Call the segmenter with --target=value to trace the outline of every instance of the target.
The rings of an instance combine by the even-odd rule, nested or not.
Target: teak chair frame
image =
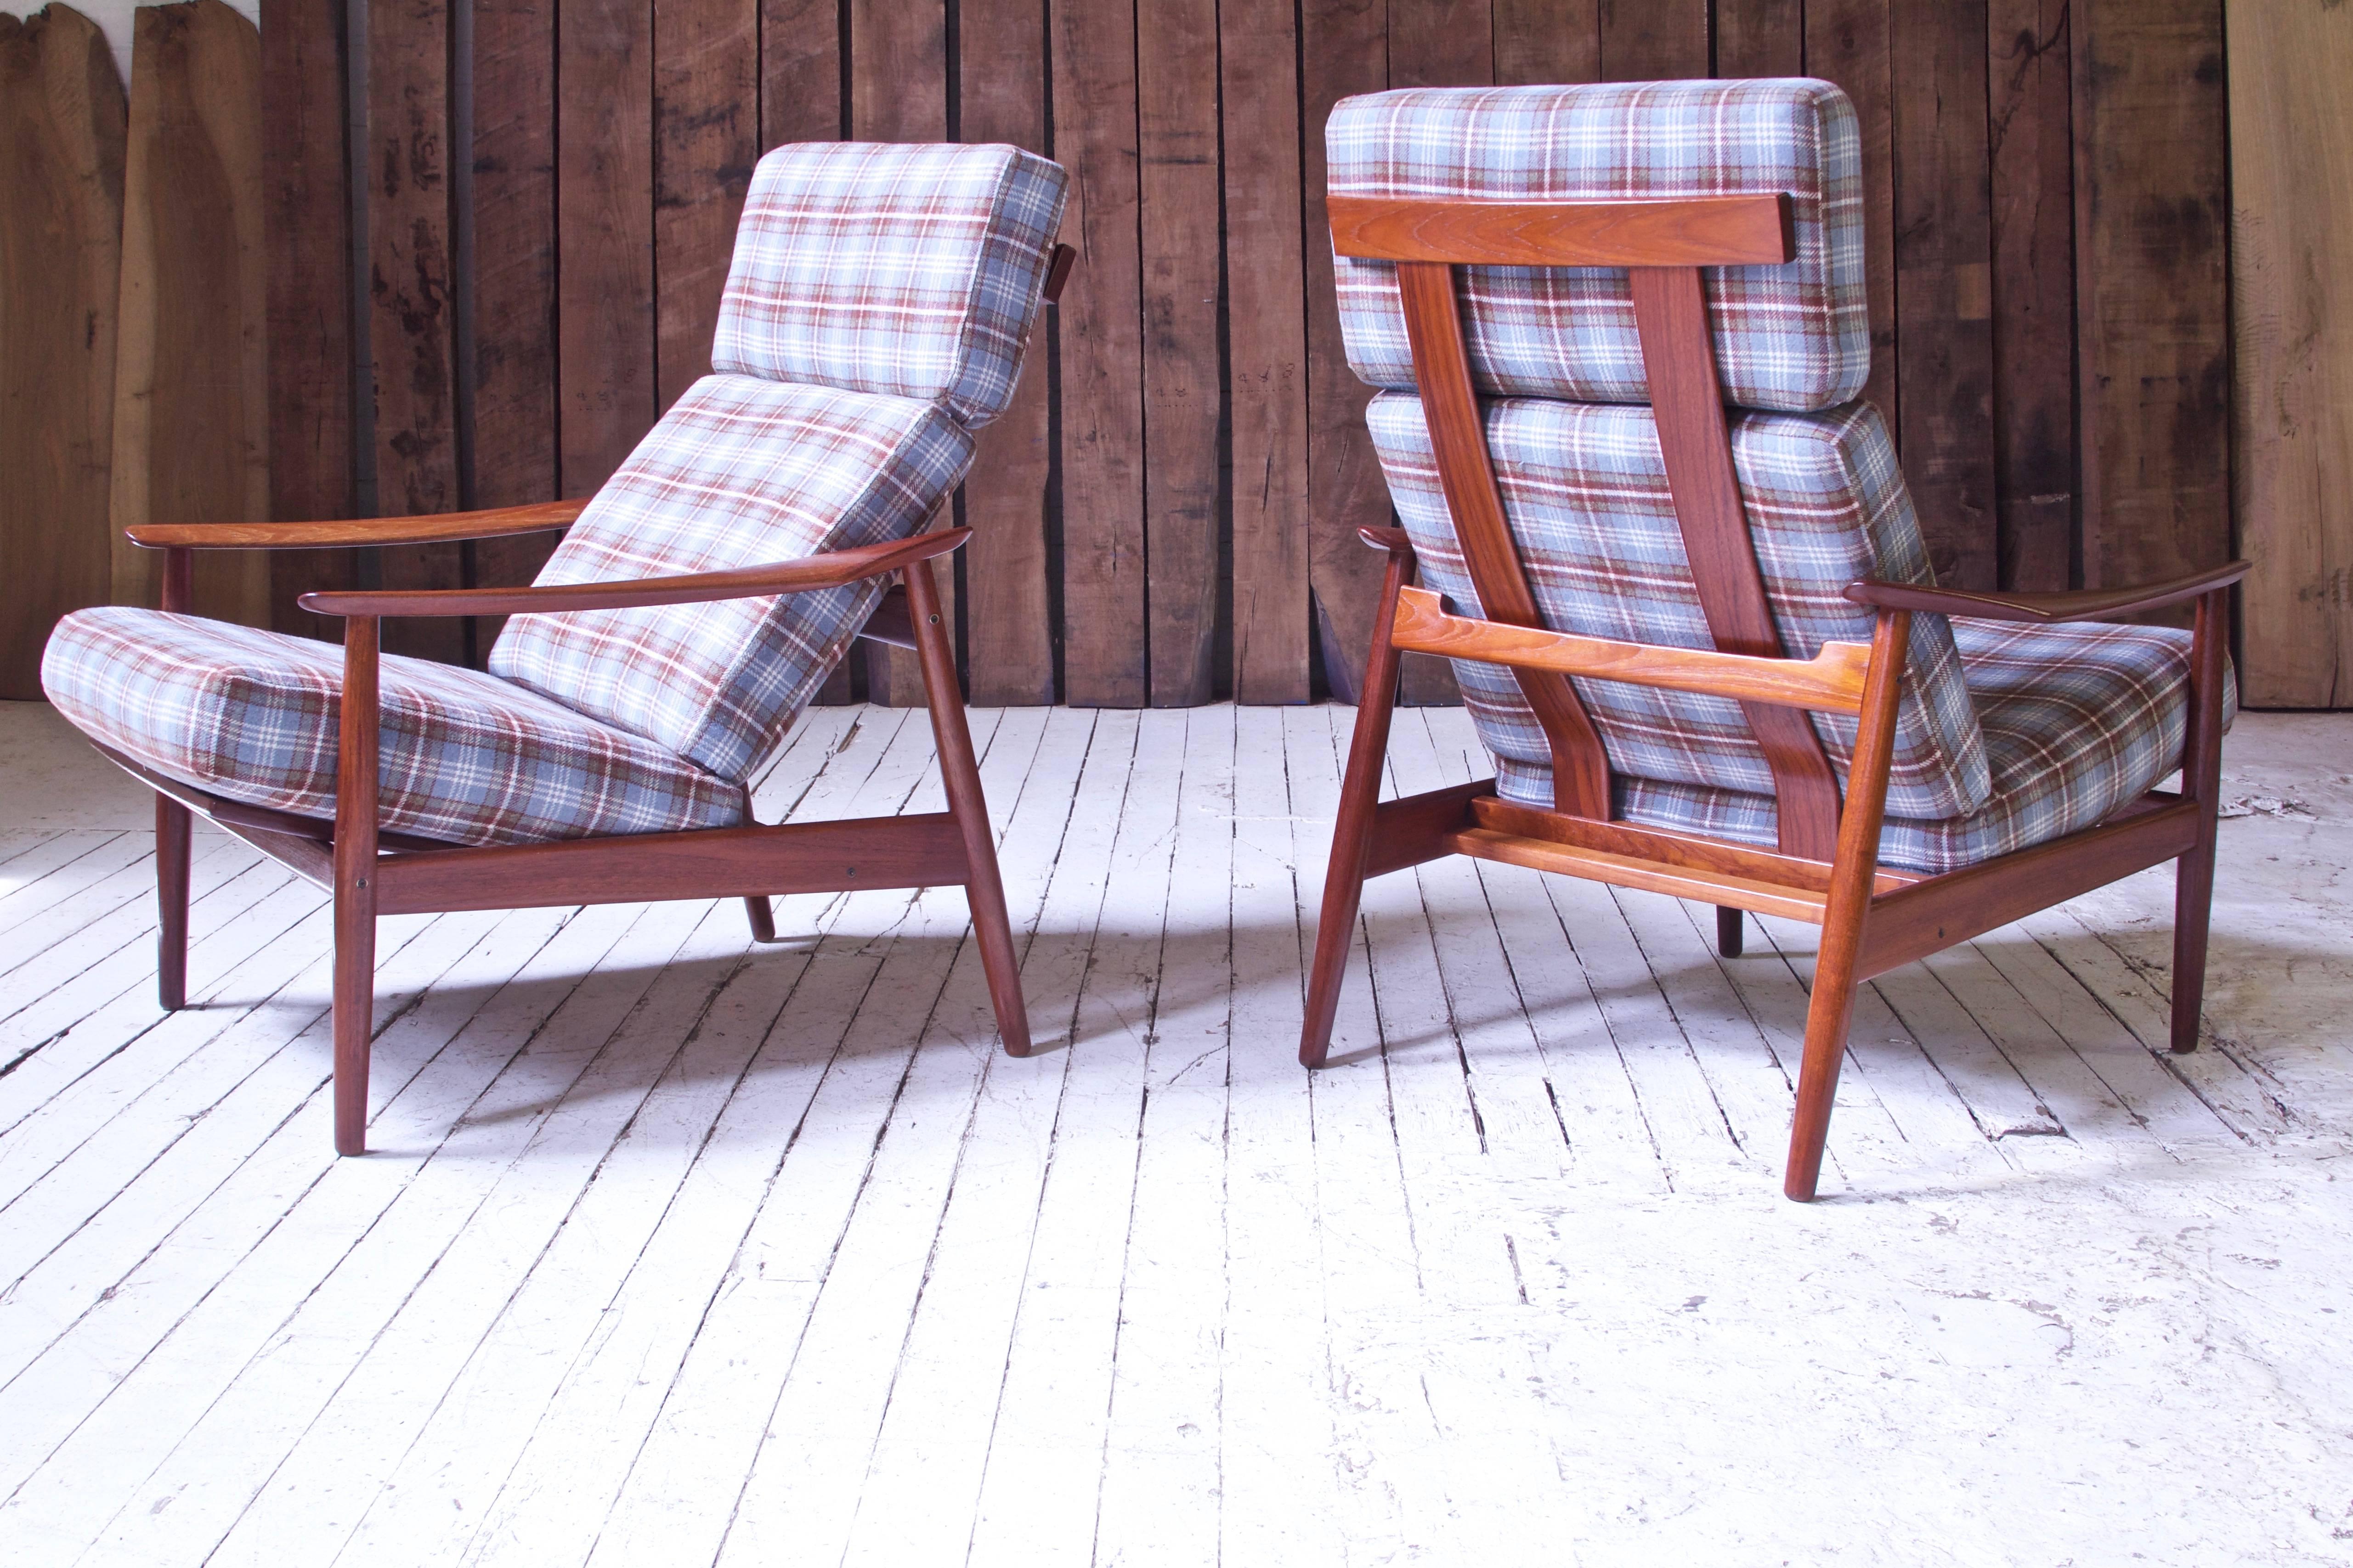
[[[1003,1047],[1014,1058],[1032,1050],[1016,950],[955,663],[930,563],[968,540],[969,529],[926,531],[944,504],[909,538],[742,569],[628,581],[506,588],[311,592],[298,599],[304,610],[343,620],[344,674],[339,714],[336,813],[332,822],[225,799],[159,773],[102,745],[97,749],[156,791],[160,1003],[168,1011],[185,1006],[191,817],[199,814],[332,893],[334,945],[332,1016],[334,1143],[339,1155],[364,1153],[376,919],[379,915],[729,897],[742,897],[755,941],[775,942],[774,895],[963,885]],[[384,617],[547,614],[712,602],[832,589],[898,574],[858,637],[916,653],[947,799],[946,812],[767,826],[753,823],[747,789],[744,826],[485,847],[458,846],[379,827],[379,624]],[[161,607],[177,613],[192,609],[194,552],[202,549],[306,549],[436,543],[564,530],[587,503],[570,500],[465,513],[346,521],[142,525],[125,531],[133,544],[165,551]],[[1044,303],[1056,303],[1076,257],[1071,246],[1055,246],[1040,291]]]
[[[1855,994],[1867,979],[2169,858],[2178,866],[2170,1048],[2186,1053],[2197,1046],[2212,881],[2230,589],[2248,570],[2239,562],[2138,588],[2000,595],[1864,580],[1844,596],[1875,611],[1870,645],[1832,643],[1806,661],[1782,656],[1735,477],[1724,400],[1701,289],[1702,267],[1786,264],[1796,253],[1789,198],[1776,195],[1674,201],[1529,204],[1332,197],[1328,205],[1338,254],[1396,263],[1414,371],[1446,503],[1485,617],[1450,613],[1437,595],[1413,585],[1415,552],[1401,530],[1364,528],[1362,538],[1388,557],[1325,883],[1299,1056],[1309,1068],[1325,1060],[1364,880],[1454,853],[1715,903],[1720,952],[1738,956],[1745,910],[1821,926],[1783,1190],[1792,1200],[1814,1198]],[[1912,614],[1921,612],[2043,624],[2126,616],[2196,601],[2181,792],[2152,791],[2089,828],[1951,872],[1928,877],[1879,867],[1878,852]],[[1504,512],[1470,373],[1452,269],[1461,265],[1626,268],[1668,484],[1714,650],[1697,650],[1572,636],[1544,629]],[[1719,695],[1737,700],[1773,775],[1779,815],[1777,849],[1611,821],[1609,760],[1568,676]],[[1381,803],[1380,781],[1403,651],[1488,662],[1511,668],[1547,738],[1556,797],[1549,811],[1502,800],[1492,779]],[[1807,711],[1857,714],[1859,725],[1844,799]]]

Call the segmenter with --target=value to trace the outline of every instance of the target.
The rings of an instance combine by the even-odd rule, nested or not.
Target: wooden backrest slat
[[[1777,194],[1657,201],[1528,203],[1328,196],[1327,203],[1335,248],[1341,255],[1362,259],[1525,267],[1602,267],[1778,265],[1797,255],[1792,205],[1787,194]]]
[[[1471,379],[1451,264],[1408,260],[1398,265],[1398,279],[1416,380],[1447,504],[1485,618],[1511,626],[1540,627],[1543,624],[1507,524]],[[1607,753],[1568,678],[1547,670],[1522,668],[1513,671],[1548,742],[1556,810],[1606,821],[1611,811]]]

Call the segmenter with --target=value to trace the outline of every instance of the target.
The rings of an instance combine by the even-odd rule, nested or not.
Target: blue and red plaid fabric
[[[1787,192],[1792,198],[1799,251],[1788,265],[1706,269],[1703,282],[1727,401],[1746,407],[1788,412],[1821,411],[1858,396],[1869,373],[1859,133],[1852,103],[1830,82],[1797,79],[1480,89],[1409,89],[1343,100],[1326,124],[1329,192],[1345,196],[1507,201],[1655,200]],[[1648,402],[1627,276],[1622,269],[1466,268],[1460,270],[1464,331],[1476,390],[1486,395],[1522,395],[1612,403]],[[1340,314],[1353,369],[1371,385],[1405,391],[1414,381],[1393,265],[1338,258],[1335,267]]]
[[[967,428],[977,428],[1003,411],[1012,395],[1061,216],[1067,176],[1059,165],[1010,146],[847,143],[786,144],[763,157],[751,183],[723,300],[712,359],[715,370],[934,402]]]
[[[749,567],[911,535],[965,476],[974,437],[931,403],[731,375],[712,375],[691,386],[587,506],[537,579],[542,585],[633,579]],[[723,778],[742,780],[778,741],[853,639],[886,585],[874,579],[855,586],[767,598],[510,618],[488,661],[492,674],[649,740]]]
[[[1929,875],[1951,871],[2091,826],[2143,794],[2179,765],[2186,721],[2189,638],[2186,632],[2130,626],[2063,625],[2044,626],[1957,619],[1951,626],[1979,717],[1992,773],[1992,795],[1975,812],[1938,820],[1888,816],[1881,838],[1881,864]],[[1771,847],[1777,841],[1776,804],[1771,796],[1630,778],[1613,779],[1614,811],[1623,820]],[[1549,805],[1550,780],[1498,772],[1500,792]],[[2236,714],[2235,678],[2225,682],[2225,724]]]
[[[380,818],[383,828],[474,846],[736,825],[744,818],[743,785],[713,777],[657,746],[479,671],[388,655],[381,658]],[[335,646],[186,616],[111,606],[67,616],[47,644],[43,687],[61,714],[92,738],[169,776],[227,799],[330,820],[334,815],[343,651]]]
[[[1648,407],[1504,398],[1483,405],[1485,432],[1510,525],[1546,625],[1579,635],[1699,649],[1715,647],[1698,603]],[[1810,658],[1826,641],[1869,642],[1873,616],[1841,596],[1859,578],[1931,583],[1927,554],[1883,425],[1869,405],[1855,404],[1831,415],[1739,415],[1730,424],[1734,461],[1770,608],[1788,656]],[[1616,773],[1769,795],[1772,774],[1736,704],[1725,699],[1580,679],[1574,683],[1602,739]],[[1988,762],[1955,646],[1941,616],[1915,616],[1889,792],[1890,814],[1936,818],[1975,811],[1989,795]],[[1366,417],[1400,519],[1414,541],[1426,584],[1473,615],[1479,603],[1453,531],[1418,397],[1386,392],[1374,398]],[[1544,771],[1550,756],[1543,732],[1507,668],[1456,660],[1457,679],[1484,742],[1502,762]],[[1837,764],[1851,756],[1856,721],[1848,716],[1814,715],[1816,730]]]

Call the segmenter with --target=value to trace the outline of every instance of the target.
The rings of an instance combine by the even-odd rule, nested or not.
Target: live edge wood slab
[[[1828,644],[1810,660],[1782,655],[1733,469],[1726,416],[1702,298],[1700,267],[1780,263],[1792,253],[1786,197],[1752,196],[1661,203],[1525,204],[1330,198],[1337,253],[1395,262],[1417,381],[1451,521],[1485,616],[1462,616],[1413,583],[1415,554],[1406,533],[1380,527],[1359,531],[1388,561],[1333,842],[1299,1052],[1304,1067],[1325,1059],[1364,879],[1457,854],[1714,903],[1723,954],[1739,955],[1743,910],[1803,921],[1822,927],[1783,1186],[1793,1200],[1814,1197],[1856,989],[1864,980],[2169,858],[2178,864],[2171,1048],[2185,1053],[2197,1045],[2211,888],[2230,591],[2248,569],[2240,562],[2137,588],[1997,595],[1863,581],[1844,595],[1875,613],[1871,645]],[[2189,600],[2196,604],[2181,793],[2152,792],[2084,831],[1939,876],[1883,870],[1877,855],[1913,614],[1925,612],[2044,624],[2130,616]],[[1561,634],[1544,627],[1510,532],[1472,384],[1452,274],[1456,265],[1626,266],[1671,496],[1714,649],[1668,647]],[[1612,822],[1609,761],[1570,678],[1715,694],[1736,700],[1774,777],[1779,835],[1776,849]],[[1512,670],[1547,738],[1556,796],[1549,810],[1499,798],[1493,779],[1380,803],[1379,787],[1402,651],[1489,662]],[[1858,736],[1843,793],[1807,712],[1857,714]]]
[[[375,924],[378,915],[683,899],[743,898],[756,939],[776,939],[770,897],[793,893],[953,885],[965,889],[989,993],[1008,1054],[1026,1057],[1031,1046],[1001,879],[932,562],[963,545],[970,531],[954,529],[760,567],[639,581],[511,589],[338,591],[303,595],[303,607],[344,622],[344,663],[335,816],[332,822],[219,798],[100,747],[111,759],[157,791],[160,999],[168,1010],[185,1005],[190,823],[197,813],[333,893],[335,945],[332,1016],[335,1145],[343,1155],[364,1152]],[[699,602],[813,591],[896,574],[903,581],[887,593],[861,636],[915,654],[938,751],[949,809],[894,817],[770,826],[742,826],[493,847],[456,846],[379,827],[379,626],[384,616],[543,613]],[[186,611],[196,549],[280,549],[499,537],[568,526],[581,505],[569,501],[470,513],[354,521],[139,527],[131,542],[164,552],[164,608]]]

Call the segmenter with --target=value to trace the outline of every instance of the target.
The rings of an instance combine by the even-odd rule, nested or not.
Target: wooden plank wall
[[[1353,534],[1389,511],[1337,329],[1321,203],[1323,121],[1339,97],[1388,87],[1810,73],[1838,80],[1856,100],[1864,133],[1874,397],[1896,432],[1940,574],[1970,587],[2116,583],[2223,558],[2230,547],[2222,0],[386,0],[366,26],[364,72],[350,68],[337,0],[269,0],[273,324],[300,322],[296,342],[272,335],[280,509],[326,515],[372,497],[377,510],[499,504],[591,490],[702,370],[733,224],[757,153],[787,140],[846,136],[1014,141],[1060,159],[1075,175],[1065,234],[1083,260],[959,507],[979,535],[957,564],[958,634],[975,700],[1130,706],[1349,696],[1365,652],[1377,563]],[[534,569],[545,543],[401,553],[372,568],[397,582],[514,581]],[[836,679],[830,696],[913,700],[909,671],[881,658]],[[343,323],[329,300],[334,246],[364,245],[365,289]],[[490,628],[442,628],[418,650],[479,659]],[[360,94],[358,156],[342,160],[336,92]],[[1409,672],[1418,700],[1451,700],[1442,667]],[[355,417],[333,388],[372,359]],[[337,170],[365,171],[358,201]]]

